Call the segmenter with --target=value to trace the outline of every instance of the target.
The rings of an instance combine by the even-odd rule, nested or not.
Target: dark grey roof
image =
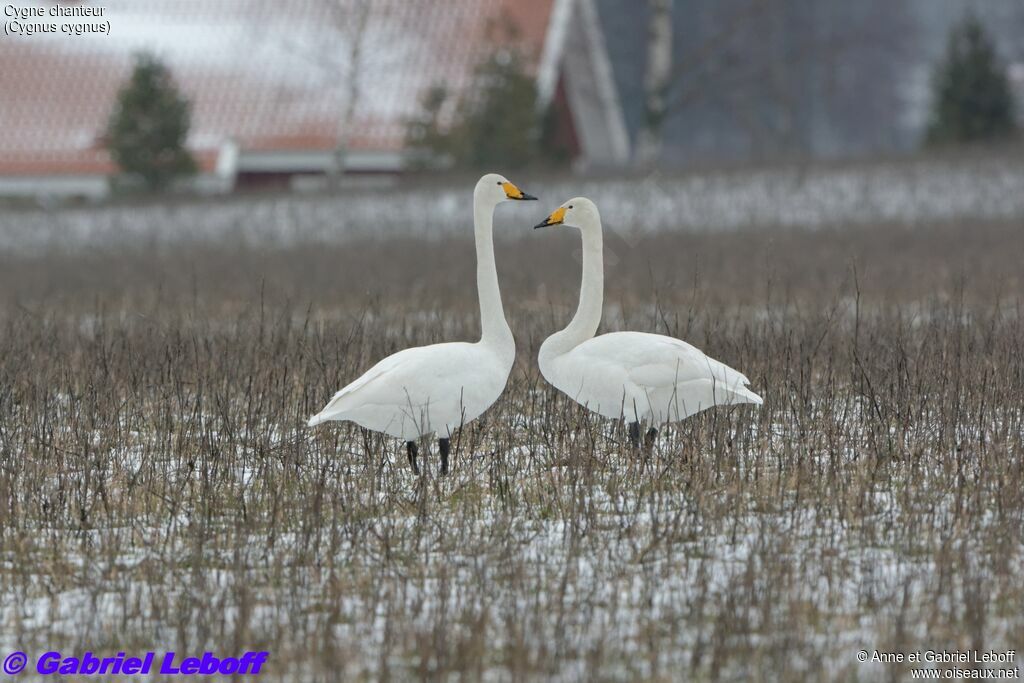
[[[903,151],[916,146],[927,115],[931,67],[942,54],[950,26],[973,8],[995,37],[1005,60],[1024,62],[1024,2],[1017,0],[902,0],[766,0],[675,0],[673,19],[674,55],[679,68],[672,96],[682,100],[671,109],[664,126],[664,162],[669,165],[791,157],[835,158],[865,156]],[[646,1],[596,0],[626,124],[634,142],[644,120],[643,90],[648,18]]]

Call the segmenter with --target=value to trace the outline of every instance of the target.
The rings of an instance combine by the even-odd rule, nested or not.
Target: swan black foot
[[[407,441],[406,444],[408,460],[415,475],[419,476],[420,472],[417,463],[418,447],[415,441]]]
[[[628,432],[631,444],[634,449],[640,449],[640,426],[639,422],[630,422]]]
[[[450,438],[442,438],[438,441],[441,458],[441,465],[440,472],[441,476],[447,475],[449,470]]]

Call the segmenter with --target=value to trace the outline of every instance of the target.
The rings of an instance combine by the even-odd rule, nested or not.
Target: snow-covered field
[[[587,415],[544,384],[534,362],[540,341],[567,320],[579,287],[569,233],[500,244],[501,287],[520,354],[504,396],[455,440],[452,474],[441,479],[430,451],[413,477],[400,444],[342,424],[306,429],[305,422],[336,389],[397,348],[478,335],[471,240],[448,238],[467,226],[466,193],[418,189],[331,198],[250,198],[155,206],[0,213],[0,651],[96,653],[269,651],[267,680],[908,680],[909,665],[860,663],[858,652],[1024,651],[1024,315],[1022,171],[1002,161],[954,167],[922,163],[795,172],[781,171],[544,186],[545,201],[499,209],[503,231],[577,192],[601,197],[607,222],[654,229],[608,260],[604,329],[665,332],[686,339],[750,376],[766,404],[709,411],[663,432],[649,459],[628,448],[622,426]],[[353,250],[345,239],[370,235],[432,236],[437,239],[363,241]]]
[[[341,454],[330,461],[307,445],[296,463],[269,461],[258,453],[238,454],[218,476],[217,491],[190,500],[208,473],[203,469],[184,477],[177,465],[112,456],[110,477],[115,481],[149,471],[186,491],[179,511],[165,516],[146,514],[93,528],[62,528],[34,523],[5,552],[0,600],[0,648],[34,651],[130,650],[132,646],[231,653],[243,642],[270,651],[274,676],[289,680],[361,679],[455,671],[492,681],[524,676],[579,680],[605,679],[758,678],[872,680],[892,674],[884,665],[860,665],[854,658],[860,649],[954,648],[976,642],[997,650],[1019,649],[1024,554],[1018,509],[984,512],[944,487],[954,481],[940,455],[892,465],[856,448],[838,456],[783,454],[795,423],[780,416],[776,448],[757,436],[753,420],[736,413],[724,428],[696,431],[736,441],[735,451],[716,442],[688,450],[675,435],[645,468],[630,455],[619,456],[614,433],[598,427],[597,445],[567,442],[554,452],[528,438],[515,449],[461,459],[453,479],[419,486],[399,458],[374,475],[376,464]],[[273,496],[267,480],[294,484],[295,477],[319,484],[328,501],[312,507],[308,494],[295,500]],[[222,500],[227,491],[249,515],[223,506],[206,519],[198,506]],[[272,520],[271,500],[299,514],[292,520]],[[503,412],[498,419],[522,423],[521,417]]]
[[[856,662],[859,650],[1018,649],[1024,624],[1024,482],[1020,388],[1019,319],[958,320],[933,309],[928,316],[898,323],[871,315],[825,329],[794,314],[766,323],[736,321],[715,332],[713,348],[749,372],[767,404],[708,412],[664,433],[650,459],[629,451],[621,425],[590,417],[544,387],[528,365],[516,371],[504,398],[456,443],[452,475],[436,478],[436,455],[424,454],[425,477],[412,477],[400,445],[340,424],[309,431],[302,424],[336,371],[348,376],[379,350],[380,331],[397,323],[384,315],[353,338],[344,322],[312,335],[297,323],[184,324],[94,320],[74,331],[27,321],[9,331],[0,372],[10,390],[0,393],[4,515],[0,522],[0,648],[40,652],[163,650],[228,654],[267,649],[274,678],[294,681],[428,677],[674,680],[687,679],[875,680],[907,669]],[[860,325],[862,361],[852,358],[855,323]],[[977,358],[956,349],[988,348]]]

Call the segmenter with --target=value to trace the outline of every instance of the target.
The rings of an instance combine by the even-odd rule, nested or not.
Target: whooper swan
[[[567,327],[546,339],[539,351],[539,365],[543,376],[550,384],[593,412],[615,419],[622,417],[630,421],[630,437],[634,447],[640,447],[640,423],[653,424],[645,436],[645,447],[650,450],[657,434],[656,426],[683,419],[712,406],[745,403],[761,404],[763,399],[748,388],[748,378],[683,341],[662,335],[637,332],[617,332],[595,336],[601,319],[603,298],[603,251],[601,218],[595,203],[585,198],[575,198],[566,202],[535,228],[565,224],[581,231],[583,260],[581,292],[577,311]]]
[[[447,473],[451,431],[478,417],[495,402],[505,387],[515,356],[514,338],[504,316],[497,275],[493,246],[493,212],[499,203],[509,200],[532,200],[537,198],[524,193],[502,176],[488,173],[479,180],[474,191],[474,224],[477,264],[477,284],[480,307],[482,333],[479,343],[451,342],[407,349],[385,358],[338,392],[323,410],[308,420],[310,426],[333,420],[347,420],[406,441],[407,455],[413,471],[418,475],[416,439],[424,435],[438,433],[442,475]]]

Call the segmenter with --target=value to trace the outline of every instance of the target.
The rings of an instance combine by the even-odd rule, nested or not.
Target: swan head
[[[582,229],[593,226],[600,226],[600,214],[595,204],[590,200],[584,197],[576,197],[567,201],[550,214],[546,219],[533,227],[536,229],[559,225],[565,225]]]
[[[494,173],[490,173],[483,176],[478,182],[475,189],[475,196],[491,201],[496,205],[501,202],[512,200],[536,200],[537,198],[524,192],[502,175]]]

